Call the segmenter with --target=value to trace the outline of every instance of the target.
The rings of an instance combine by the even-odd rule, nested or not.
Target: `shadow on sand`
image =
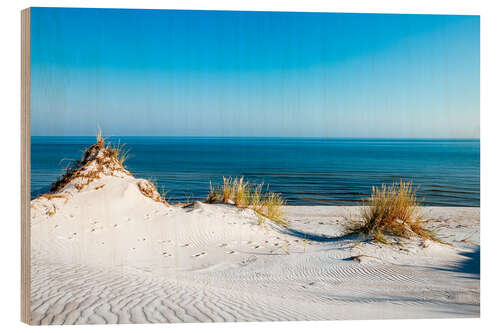
[[[480,247],[478,247],[472,252],[467,252],[463,251],[458,253],[460,255],[465,258],[454,265],[452,265],[446,268],[440,268],[443,270],[447,271],[461,273],[470,274],[473,276],[470,278],[479,279],[480,277]]]
[[[330,236],[322,234],[317,234],[306,232],[301,231],[296,229],[290,228],[274,227],[281,232],[288,235],[307,240],[318,242],[335,242],[345,240],[360,240],[361,236],[358,234],[349,234],[338,236]]]

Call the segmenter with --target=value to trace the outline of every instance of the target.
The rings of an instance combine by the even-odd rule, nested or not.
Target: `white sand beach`
[[[75,186],[82,179],[74,179],[52,196],[37,198],[31,202],[32,225],[31,230],[32,261],[31,324],[71,324],[307,320],[419,318],[478,317],[480,312],[479,261],[479,208],[424,207],[423,212],[430,225],[448,245],[418,239],[401,241],[396,245],[386,245],[361,240],[358,235],[343,236],[346,219],[358,213],[358,207],[322,206],[286,206],[285,213],[290,228],[283,228],[269,221],[260,224],[255,211],[226,204],[209,204],[197,202],[185,208],[164,204],[144,195],[140,189],[149,186],[147,181],[137,179],[123,170],[110,168],[103,171],[98,178],[83,186]],[[89,164],[87,170],[95,170],[95,165]]]

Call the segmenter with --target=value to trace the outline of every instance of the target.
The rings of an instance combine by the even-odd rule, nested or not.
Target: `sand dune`
[[[67,324],[237,321],[471,317],[479,317],[479,208],[425,208],[424,213],[433,228],[438,228],[439,235],[454,246],[414,240],[391,246],[359,241],[357,236],[342,237],[345,218],[358,212],[356,207],[286,207],[286,215],[291,227],[285,229],[267,221],[260,225],[255,211],[230,205],[197,203],[185,208],[170,206],[146,196],[140,187],[146,183],[121,170],[108,170],[82,188],[75,185],[83,179],[74,179],[59,190],[56,196],[38,198],[32,201],[32,324]]]

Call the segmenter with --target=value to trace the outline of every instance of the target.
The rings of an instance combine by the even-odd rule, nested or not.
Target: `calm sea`
[[[281,193],[290,205],[353,205],[369,195],[372,186],[403,180],[411,181],[420,187],[418,193],[426,205],[449,206],[480,206],[480,140],[374,139],[265,138],[170,137],[110,137],[110,142],[126,144],[131,156],[125,163],[128,169],[137,177],[155,180],[168,191],[167,197],[171,200],[202,199],[207,195],[210,181],[218,184],[224,176],[243,176],[252,182],[269,184],[270,190]],[[31,148],[31,175],[32,197],[44,192],[52,182],[58,178],[69,161],[80,158],[84,149],[95,142],[95,137],[39,137],[33,136]]]

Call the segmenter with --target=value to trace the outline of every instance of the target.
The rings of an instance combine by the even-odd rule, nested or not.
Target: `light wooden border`
[[[30,54],[30,7],[21,11],[21,321],[28,324],[30,323],[30,316],[31,266],[31,250],[30,243],[31,239],[30,228],[30,146]]]

